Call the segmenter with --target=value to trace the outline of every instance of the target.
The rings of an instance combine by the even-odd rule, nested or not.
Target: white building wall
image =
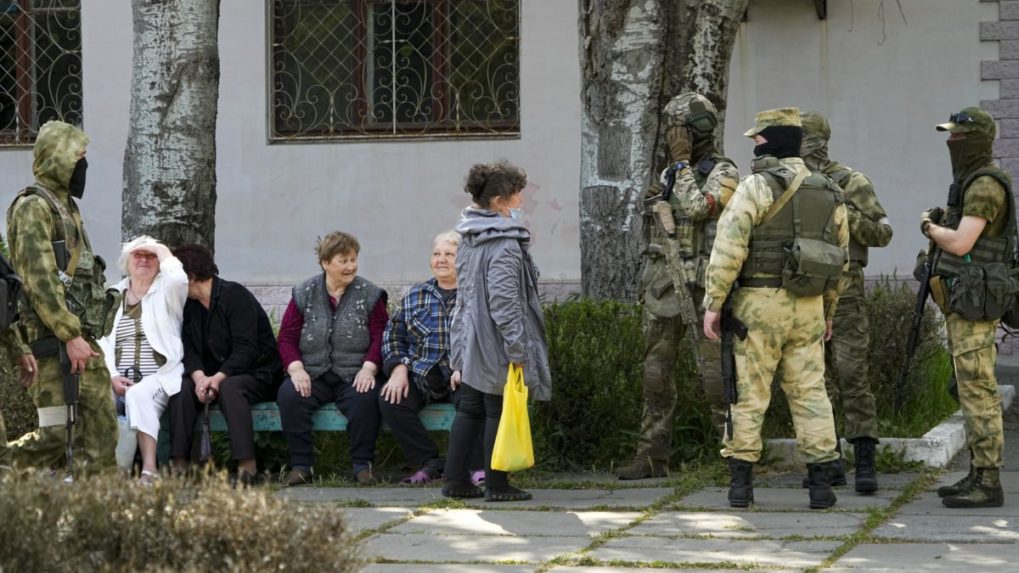
[[[521,138],[508,140],[298,144],[266,144],[266,12],[264,0],[223,0],[220,31],[222,71],[218,131],[217,257],[223,276],[251,284],[287,285],[316,271],[312,249],[316,237],[337,228],[354,233],[362,242],[362,275],[381,283],[411,283],[427,275],[427,251],[431,236],[452,226],[468,198],[462,191],[464,177],[471,164],[505,158],[527,169],[526,216],[535,236],[534,253],[545,280],[579,280],[578,213],[580,105],[576,0],[522,0],[521,53]],[[832,157],[870,174],[897,231],[890,248],[873,250],[869,274],[911,271],[914,253],[925,243],[916,230],[920,210],[943,202],[950,176],[944,138],[932,128],[951,112],[998,96],[997,82],[980,82],[980,61],[997,59],[997,43],[979,41],[979,22],[997,20],[997,4],[972,0],[901,0],[908,24],[903,23],[893,2],[885,2],[884,26],[878,16],[879,0],[828,1],[828,21],[817,20],[812,0],[752,0],[747,23],[740,32],[732,62],[725,149],[746,174],[753,147],[742,135],[759,109],[791,105],[827,113],[833,126]],[[132,43],[131,5],[127,1],[83,0],[84,123],[91,138],[89,184],[82,208],[95,248],[109,260],[115,260],[119,244],[122,161],[127,137]],[[0,202],[5,206],[30,177],[31,150],[0,149]]]

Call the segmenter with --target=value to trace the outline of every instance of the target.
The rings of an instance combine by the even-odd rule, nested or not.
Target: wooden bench
[[[426,430],[435,431],[447,431],[451,428],[455,415],[455,409],[452,403],[433,403],[424,407],[419,415]],[[255,432],[282,432],[278,405],[274,402],[264,402],[252,405],[253,427]],[[333,402],[321,407],[313,416],[313,431],[340,432],[347,430],[348,422]],[[169,416],[164,415],[161,425],[157,457],[162,462],[166,462],[170,456]],[[226,421],[218,407],[214,404],[210,409],[210,429],[214,432],[227,432]],[[196,423],[196,440],[201,436],[202,415],[200,410]],[[389,430],[387,424],[382,425],[383,430]]]

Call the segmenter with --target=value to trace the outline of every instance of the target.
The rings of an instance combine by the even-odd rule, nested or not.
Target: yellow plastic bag
[[[534,466],[533,447],[527,406],[528,390],[524,383],[523,370],[511,363],[509,367],[503,398],[503,407],[492,455],[491,467],[495,470],[510,472],[523,470]]]

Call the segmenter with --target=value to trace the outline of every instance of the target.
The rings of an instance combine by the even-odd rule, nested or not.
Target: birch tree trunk
[[[194,242],[214,248],[216,188],[216,155],[215,136],[220,68],[218,50],[219,0],[132,0],[134,40],[129,136],[125,153],[123,179],[122,236],[126,238],[142,233],[149,234],[172,246]]]
[[[749,0],[580,0],[580,54],[582,73],[582,117],[580,209],[582,290],[586,297],[637,300],[644,242],[644,212],[641,195],[665,164],[666,145],[660,122],[661,110],[671,98],[685,91],[698,91],[714,101],[723,120],[729,65],[734,41]],[[720,122],[717,133],[721,135],[724,126]]]

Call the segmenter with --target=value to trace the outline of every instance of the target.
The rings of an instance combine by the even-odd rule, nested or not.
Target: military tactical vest
[[[993,237],[982,234],[976,241],[970,252],[962,258],[938,248],[935,255],[933,274],[949,278],[955,277],[964,265],[998,262],[1012,264],[1015,252],[1015,208],[1010,176],[998,167],[987,167],[974,173],[964,180],[961,185],[953,184],[950,189],[946,213],[941,226],[955,230],[961,222],[965,192],[978,177],[991,176],[1000,183],[1005,190],[1006,202],[1006,211],[1001,215],[1007,217],[1005,229],[999,236]]]
[[[845,192],[850,179],[854,172],[851,168],[833,162],[822,172],[828,176]],[[856,263],[863,267],[867,267],[869,256],[869,249],[855,239],[851,232],[849,247],[849,255],[851,262]]]
[[[811,171],[790,200],[775,213],[774,217],[753,229],[748,247],[750,251],[739,276],[739,285],[750,287],[782,287],[802,296],[813,296],[836,286],[846,254],[839,245],[837,226],[834,221],[835,208],[843,201],[841,192],[828,177]],[[754,160],[752,172],[763,176],[770,186],[774,201],[778,201],[796,176],[795,171],[782,164],[774,157],[767,156]],[[809,273],[815,275],[815,284],[800,293],[790,283],[790,272],[795,273],[801,261],[793,260],[801,255],[797,251],[801,239],[820,246],[823,253],[806,253],[809,260],[817,256],[817,261],[803,260]]]
[[[78,217],[49,190],[40,186],[30,186],[19,193],[8,210],[7,216],[10,221],[17,203],[28,196],[38,196],[45,201],[54,215],[52,238],[53,249],[59,277],[65,288],[65,301],[67,309],[79,318],[84,333],[98,339],[108,334],[113,324],[121,294],[115,289],[105,289],[105,262],[93,253],[88,236]],[[23,299],[21,306],[21,324],[27,340],[32,342],[51,335],[30,303]]]

